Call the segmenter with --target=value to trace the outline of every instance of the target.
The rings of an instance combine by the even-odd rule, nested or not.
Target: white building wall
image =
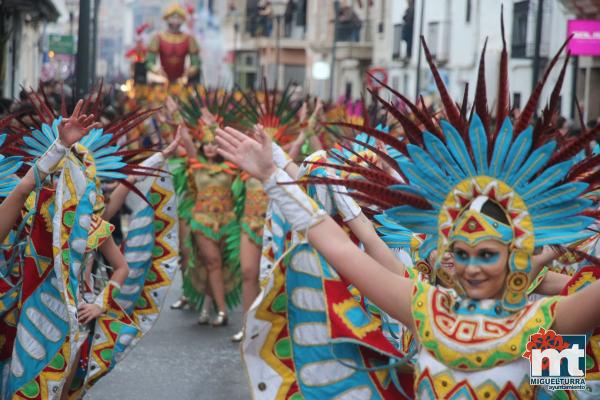
[[[473,100],[476,84],[479,59],[486,37],[488,38],[486,56],[486,76],[489,107],[494,107],[497,94],[499,63],[502,46],[500,23],[500,3],[487,0],[471,0],[471,11],[470,22],[466,20],[467,0],[426,0],[424,16],[423,33],[431,50],[438,49],[437,65],[442,75],[447,77],[447,85],[453,98],[457,100],[462,99],[465,83],[469,83],[469,98]],[[399,0],[390,0],[385,3],[390,10],[387,16],[383,38],[378,37],[374,44],[374,65],[386,67],[389,72],[389,84],[411,99],[415,98],[417,64],[419,43],[421,0],[415,0],[415,8],[412,58],[396,61],[392,60],[394,25],[401,22],[407,6],[407,1]],[[504,16],[505,32],[509,54],[509,73],[511,93],[521,93],[521,105],[523,107],[531,92],[532,80],[532,59],[522,59],[510,58],[513,16],[513,1],[504,2]],[[559,0],[547,0],[544,12],[544,20],[541,51],[542,56],[554,55],[566,38],[566,27],[568,19],[574,18],[565,9]],[[421,53],[421,93],[425,95],[436,93],[425,57]],[[570,93],[571,69],[569,65],[563,85],[562,115],[568,116],[572,100]],[[528,42],[534,43],[537,1],[531,0],[528,21]],[[557,67],[554,73],[550,75],[539,105],[544,106],[560,71]],[[430,27],[433,22],[439,22],[439,34],[437,42],[433,36]]]
[[[37,89],[40,78],[42,59],[42,32],[46,25],[45,21],[33,21],[27,20],[25,14],[18,14],[9,20],[11,34],[6,47],[6,67],[4,73],[4,79],[5,81],[3,97],[8,98],[17,98],[22,87],[28,89]],[[13,63],[15,67],[13,75]]]

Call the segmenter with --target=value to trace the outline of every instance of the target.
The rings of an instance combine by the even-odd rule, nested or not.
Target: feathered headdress
[[[202,110],[205,109],[210,113],[215,120],[216,127],[221,127],[235,125],[241,117],[240,112],[237,106],[233,93],[220,89],[201,88],[195,87],[194,89],[180,105],[181,113],[186,123],[190,126],[195,137],[203,143],[210,143],[215,141],[215,126],[208,126],[203,120]]]
[[[7,134],[3,132],[0,136],[0,198],[5,198],[10,194],[17,184],[19,180],[17,173],[21,168],[23,164],[23,159],[19,156],[11,156],[7,157],[2,153],[5,153],[4,148],[7,143]],[[2,131],[9,123],[12,119],[12,115],[0,120],[0,131]]]
[[[263,78],[262,89],[248,93],[240,91],[243,100],[240,104],[240,111],[244,119],[243,123],[247,128],[251,128],[256,124],[261,124],[272,139],[281,144],[285,144],[293,139],[292,135],[287,135],[288,129],[294,124],[298,110],[302,107],[302,103],[293,104],[292,99],[293,92],[291,84],[287,85],[283,92],[279,93],[268,90],[265,77]]]
[[[438,257],[442,257],[452,241],[459,238],[474,243],[483,238],[494,238],[510,245],[509,273],[501,306],[506,311],[515,311],[525,304],[531,260],[535,247],[569,243],[594,234],[586,229],[594,220],[595,212],[585,194],[596,188],[600,174],[596,171],[588,173],[589,166],[598,163],[593,157],[579,160],[575,157],[599,132],[600,128],[589,131],[576,141],[559,146],[553,138],[556,129],[553,123],[569,54],[565,59],[548,104],[533,127],[529,125],[536,109],[542,89],[564,46],[551,61],[541,80],[535,87],[520,116],[514,123],[508,118],[509,104],[507,53],[504,38],[500,64],[499,94],[494,125],[488,109],[486,94],[484,50],[481,57],[474,104],[471,113],[467,112],[467,95],[460,108],[451,98],[440,76],[425,42],[422,37],[423,48],[443,104],[446,120],[437,121],[429,114],[389,87],[387,89],[402,100],[416,117],[416,122],[373,92],[374,97],[398,120],[405,132],[406,140],[401,141],[376,129],[360,126],[345,125],[367,133],[395,149],[407,158],[402,162],[389,164],[402,177],[403,181],[380,170],[354,165],[354,172],[363,175],[364,180],[326,181],[321,183],[343,184],[359,196],[366,197],[381,210],[387,224],[396,224],[417,233],[427,234],[431,244],[437,245]],[[481,213],[481,207],[488,200],[498,205],[505,214],[509,224],[500,224]]]
[[[159,171],[153,168],[145,167],[139,164],[150,154],[149,150],[127,150],[127,142],[123,143],[120,139],[154,113],[155,110],[142,111],[136,110],[108,124],[103,128],[92,130],[77,143],[74,147],[77,152],[84,155],[83,161],[86,166],[86,175],[100,183],[107,181],[118,181],[129,187],[132,191],[145,198],[134,185],[125,179],[130,176],[155,176]],[[11,128],[17,138],[9,147],[9,153],[23,156],[25,161],[29,161],[42,155],[59,136],[59,126],[62,120],[67,114],[67,107],[64,95],[60,107],[60,112],[55,111],[42,87],[38,92],[28,92],[28,100],[33,106],[33,112],[28,117],[28,121],[22,116],[16,117],[17,122]],[[95,96],[90,96],[83,102],[82,113],[92,114],[100,121],[104,96],[101,84]]]

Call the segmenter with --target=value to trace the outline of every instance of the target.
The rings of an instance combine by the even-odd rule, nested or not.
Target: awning
[[[585,19],[600,19],[600,0],[562,0],[562,3],[578,17],[576,18]]]
[[[28,12],[32,14],[32,16],[40,18],[50,22],[55,22],[60,15],[59,11],[52,0],[3,0],[0,4],[0,10],[11,11]]]

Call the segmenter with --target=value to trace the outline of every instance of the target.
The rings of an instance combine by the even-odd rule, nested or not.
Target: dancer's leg
[[[259,268],[261,253],[261,247],[254,243],[248,235],[244,232],[242,232],[240,246],[240,258],[242,274],[242,287],[243,307],[244,313],[248,310],[259,293]]]
[[[219,243],[207,238],[200,234],[196,234],[195,239],[203,262],[207,269],[209,283],[211,288],[212,296],[220,312],[226,313],[226,309],[223,278],[222,267],[222,262],[221,251]]]

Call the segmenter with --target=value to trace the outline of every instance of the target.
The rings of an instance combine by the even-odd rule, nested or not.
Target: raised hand
[[[172,142],[166,147],[162,150],[162,153],[165,158],[172,156],[178,147],[180,142],[182,138],[182,132],[181,134],[182,126],[184,125],[179,125],[175,136]]]
[[[298,112],[298,118],[301,123],[305,122],[306,118],[307,120],[308,110],[308,106],[306,100],[302,105]]]
[[[211,126],[217,124],[215,116],[205,107],[204,107],[200,109],[201,113],[201,119],[204,124],[208,126]]]
[[[224,129],[217,129],[216,142],[219,147],[218,152],[222,156],[261,181],[265,181],[271,176],[275,169],[272,156],[272,145],[269,136],[265,133],[263,129],[255,128],[254,139],[231,127],[227,127]]]
[[[59,137],[61,141],[65,146],[69,147],[81,139],[86,134],[93,129],[103,127],[99,122],[94,122],[96,116],[92,114],[81,114],[81,110],[83,105],[83,100],[79,100],[71,116],[67,118],[63,118],[59,127]]]
[[[321,110],[323,106],[323,104],[321,98],[317,98],[317,100],[314,112],[313,113],[314,115],[318,114]]]
[[[165,103],[166,108],[170,115],[172,115],[178,111],[179,107],[177,103],[175,101],[171,96],[168,96]]]

